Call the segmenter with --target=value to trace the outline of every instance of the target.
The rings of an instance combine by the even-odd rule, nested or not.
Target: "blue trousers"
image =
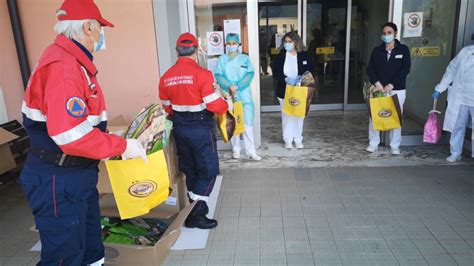
[[[98,201],[98,192],[96,188],[98,177],[98,167],[85,168],[74,168],[68,169],[64,167],[48,166],[42,163],[35,157],[30,155],[20,176],[20,181],[34,216],[37,229],[39,230],[42,247],[41,260],[37,265],[86,265],[96,262],[104,257],[104,250],[100,222],[100,213]]]
[[[199,124],[175,124],[173,131],[177,148],[179,161],[179,168],[186,176],[186,183],[189,194],[198,196],[196,205],[191,212],[190,216],[206,215],[209,211],[206,201],[213,189],[216,178],[219,173],[219,169],[218,156],[213,126],[216,122],[212,122]],[[190,198],[191,202],[196,199]]]

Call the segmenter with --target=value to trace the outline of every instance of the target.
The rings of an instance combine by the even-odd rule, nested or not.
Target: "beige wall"
[[[20,110],[23,93],[23,86],[13,37],[6,1],[0,1],[0,87],[3,88],[3,93],[5,101],[8,118],[10,120],[16,119],[21,121],[21,114]]]
[[[105,18],[115,24],[115,28],[106,28],[105,33],[107,49],[95,54],[94,61],[99,71],[98,79],[105,94],[109,118],[122,114],[131,119],[146,104],[158,101],[157,87],[159,76],[152,6],[152,0],[139,0],[135,1],[123,0],[95,0]],[[54,41],[55,35],[53,29],[56,21],[55,12],[61,4],[62,0],[19,0],[20,14],[22,21],[25,40],[31,68],[35,66],[45,48]],[[17,60],[13,42],[10,38],[6,38],[10,44],[7,48],[6,54],[12,54],[7,57],[6,65],[12,64],[17,68],[11,73],[17,76],[18,81],[12,86],[13,90],[6,95],[13,101],[7,105],[10,118],[19,116],[19,109],[23,93],[22,91]],[[10,27],[10,23],[3,23],[4,18],[3,11],[7,12],[5,3],[5,9],[2,5],[0,12],[1,27],[0,27],[2,39],[4,35],[4,24]],[[1,77],[0,82],[4,81],[2,72]],[[0,69],[4,69],[3,61]],[[7,33],[11,35],[11,30]],[[2,55],[4,50],[2,46]]]

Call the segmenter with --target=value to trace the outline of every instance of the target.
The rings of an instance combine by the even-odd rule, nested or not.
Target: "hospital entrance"
[[[423,126],[429,111],[433,109],[432,90],[441,78],[447,65],[461,44],[456,30],[464,12],[460,0],[455,4],[440,0],[398,1],[354,0],[280,0],[238,1],[182,0],[177,2],[166,1],[167,9],[155,9],[157,24],[164,19],[171,29],[161,33],[162,27],[156,27],[159,58],[161,71],[165,71],[176,59],[171,47],[178,32],[189,31],[197,35],[200,45],[199,65],[212,70],[216,67],[219,56],[225,53],[225,37],[229,32],[238,34],[241,42],[240,51],[248,55],[253,63],[255,74],[251,87],[256,112],[254,126],[256,143],[263,152],[267,151],[272,156],[297,156],[304,154],[320,153],[323,159],[325,153],[347,154],[346,148],[363,156],[367,144],[368,113],[362,90],[367,78],[366,70],[372,49],[380,44],[381,25],[391,20],[399,26],[397,39],[410,47],[412,54],[412,68],[407,80],[407,99],[404,105],[402,135],[402,146],[422,145]],[[318,87],[311,104],[309,115],[305,120],[303,133],[305,149],[299,153],[294,151],[289,152],[283,148],[281,125],[281,110],[275,95],[276,83],[273,77],[272,62],[280,52],[281,40],[284,34],[292,31],[299,34],[315,67],[314,74],[318,81]],[[406,32],[407,16],[421,13],[424,23],[417,36]],[[218,145],[222,149],[230,149],[230,145],[224,145],[221,140]],[[382,134],[382,144],[388,142],[388,134]],[[179,17],[169,17],[173,10],[180,13]],[[445,106],[438,105],[437,109],[444,113]],[[334,147],[333,151],[320,147]]]

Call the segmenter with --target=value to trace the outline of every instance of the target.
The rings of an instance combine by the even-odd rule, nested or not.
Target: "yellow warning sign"
[[[416,47],[411,49],[411,53],[413,57],[417,56],[428,57],[436,56],[440,56],[440,47]]]
[[[271,48],[271,53],[272,55],[276,55],[280,53],[280,49],[278,48]]]
[[[335,52],[335,47],[318,47],[320,48],[316,48],[316,54],[324,54],[322,55],[334,54]]]

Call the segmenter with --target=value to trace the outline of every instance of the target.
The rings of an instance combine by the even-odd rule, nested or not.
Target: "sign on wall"
[[[281,47],[282,43],[282,39],[285,34],[283,33],[275,33],[275,48],[277,48],[277,49]]]
[[[335,47],[319,47],[317,48],[316,49],[316,54],[319,55],[330,55],[335,53]]]
[[[224,27],[224,38],[230,33],[234,33],[238,35],[239,37],[240,42],[242,42],[241,33],[241,24],[240,19],[233,19],[229,20],[225,20],[223,21]],[[243,51],[242,50],[242,46],[239,46],[239,52]]]
[[[221,31],[215,31],[211,32],[207,32],[206,34],[207,42],[208,55],[220,55],[224,54],[224,43],[223,32]]]
[[[420,56],[423,57],[427,57],[440,56],[440,47],[415,47],[411,49],[411,53],[412,57]]]
[[[423,12],[408,12],[404,14],[404,29],[403,36],[404,38],[415,37],[420,37],[422,36],[423,24]]]

